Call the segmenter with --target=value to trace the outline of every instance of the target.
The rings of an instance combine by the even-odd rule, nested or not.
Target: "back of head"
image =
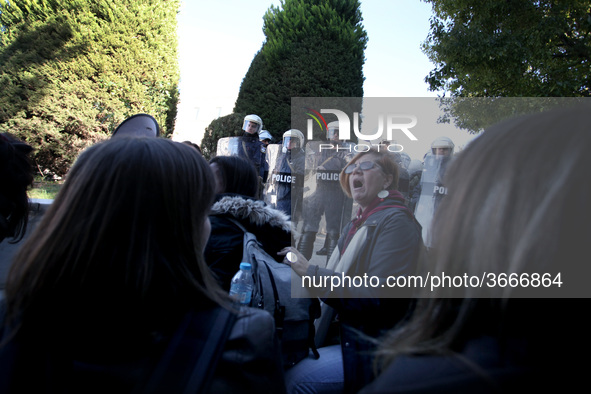
[[[223,186],[223,193],[230,193],[239,194],[250,197],[258,198],[259,182],[259,178],[256,169],[251,161],[239,156],[216,156],[210,160],[210,164],[215,164],[219,167],[221,179],[221,183]]]
[[[199,153],[202,154],[202,151],[198,144],[191,142],[193,141],[185,140],[187,141],[183,141],[182,143],[192,147],[193,148]]]
[[[586,107],[557,110],[510,120],[491,127],[469,145],[449,168],[446,177],[448,192],[434,219],[433,228],[441,269],[451,269],[451,265],[464,264],[457,268],[463,272],[520,272],[565,269],[567,264],[577,267],[585,253],[585,238],[591,235],[591,207],[587,202],[591,196],[591,182],[585,181],[591,162],[591,156],[587,151],[591,143],[591,133],[587,132],[591,119],[591,111]]]
[[[14,237],[13,243],[19,241],[23,236],[26,229],[28,218],[28,204],[27,189],[33,182],[33,167],[29,154],[33,151],[32,147],[20,141],[8,133],[2,133],[0,136],[0,179],[2,179],[2,187],[0,190],[0,242],[6,237]]]
[[[215,282],[204,263],[202,253],[208,234],[205,226],[208,209],[214,197],[212,173],[204,158],[189,146],[161,138],[116,138],[94,145],[83,152],[72,167],[63,186],[35,232],[21,249],[12,266],[6,288],[10,316],[36,320],[53,313],[54,319],[64,318],[66,323],[75,316],[89,316],[128,311],[130,315],[162,311],[172,306],[206,304],[217,299]]]
[[[504,275],[528,273],[531,285],[483,286],[458,287],[453,299],[449,293],[424,291],[412,319],[384,344],[385,354],[449,351],[466,339],[484,334],[518,336],[527,340],[532,352],[527,355],[535,361],[540,355],[537,351],[557,354],[573,349],[572,345],[581,344],[582,312],[573,300],[562,297],[588,298],[585,270],[588,264],[587,243],[591,236],[591,183],[587,179],[591,161],[588,149],[591,144],[591,134],[588,130],[591,119],[589,106],[546,112],[514,119],[492,126],[472,142],[450,166],[446,175],[448,194],[439,207],[433,221],[433,251],[425,262],[422,274],[483,278],[483,272],[500,279]],[[534,285],[532,273],[554,275],[561,273],[563,287]],[[571,343],[548,341],[550,337],[568,339]]]

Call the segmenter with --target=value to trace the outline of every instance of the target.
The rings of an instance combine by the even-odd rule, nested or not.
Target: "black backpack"
[[[284,368],[289,368],[308,356],[311,349],[315,357],[319,357],[315,344],[315,331],[314,320],[320,317],[320,302],[316,297],[300,298],[293,298],[291,292],[292,270],[290,266],[278,262],[264,250],[254,234],[250,233],[237,220],[229,219],[244,232],[243,249],[243,262],[251,263],[254,285],[251,306],[257,308],[266,310],[274,317],[277,333],[280,340]]]

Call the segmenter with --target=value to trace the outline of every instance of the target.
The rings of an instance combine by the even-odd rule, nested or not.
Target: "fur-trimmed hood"
[[[268,254],[278,262],[283,262],[284,255],[277,254],[284,248],[292,245],[293,241],[290,229],[291,224],[287,215],[281,211],[266,205],[263,201],[237,194],[224,193],[216,196],[216,200],[211,209],[209,217],[211,225],[211,233],[204,251],[206,262],[215,274],[224,289],[229,291],[232,278],[238,269],[240,264],[243,260],[244,244],[244,233],[234,221],[238,222],[249,232],[254,235],[261,246]]]
[[[246,198],[238,195],[227,195],[222,197],[217,201],[213,205],[210,212],[211,215],[230,215],[241,221],[248,219],[253,225],[262,226],[265,224],[282,229],[284,231],[289,232],[291,229],[291,223],[288,216],[284,213],[267,205],[263,201]]]

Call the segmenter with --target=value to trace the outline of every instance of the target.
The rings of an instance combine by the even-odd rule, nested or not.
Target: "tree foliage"
[[[474,134],[481,132],[493,125],[509,119],[561,108],[567,108],[586,105],[591,112],[591,103],[589,98],[581,97],[451,97],[447,98],[440,98],[440,104],[443,108],[443,114],[438,121],[448,123],[453,120],[455,126]]]
[[[66,172],[81,149],[108,136],[122,120],[135,113],[149,113],[157,119],[165,135],[171,133],[176,112],[179,73],[177,59],[176,16],[179,5],[179,0],[67,0],[28,0],[10,1],[0,0],[0,87],[0,131],[9,131],[29,143],[36,149],[34,157],[41,170],[61,176]]]
[[[424,0],[432,4],[434,13],[428,37],[422,48],[436,66],[425,79],[432,91],[443,91],[453,97],[589,97],[591,81],[591,3],[587,0],[484,0],[480,1],[458,0]]]
[[[363,26],[359,0],[284,0],[280,7],[271,6],[264,16],[264,31],[266,39],[261,49],[255,56],[243,80],[233,112],[259,115],[264,123],[264,128],[270,132],[275,139],[280,139],[283,133],[291,127],[291,97],[363,97],[363,75],[364,53],[368,38]]]

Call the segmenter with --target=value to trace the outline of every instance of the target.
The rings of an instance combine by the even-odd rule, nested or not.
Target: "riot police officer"
[[[253,162],[261,179],[266,182],[268,171],[268,166],[265,154],[266,150],[264,144],[260,141],[258,133],[262,130],[263,126],[262,119],[257,115],[251,114],[246,116],[245,116],[242,129],[244,132],[239,142],[238,151],[237,150],[238,155],[249,159]]]
[[[431,145],[431,151],[425,156],[421,178],[419,185],[414,189],[412,199],[416,201],[415,216],[423,228],[423,239],[426,246],[430,248],[431,242],[431,236],[430,231],[431,223],[439,204],[447,193],[443,180],[447,167],[452,159],[455,145],[450,138],[442,136],[435,139]]]
[[[261,130],[259,133],[259,139],[263,144],[265,147],[265,148],[271,143],[272,139],[272,137],[270,133],[266,130]]]
[[[274,207],[289,215],[293,223],[298,222],[301,210],[303,191],[303,181],[305,162],[305,156],[303,148],[304,144],[304,135],[300,130],[294,129],[290,129],[283,134],[283,141],[280,150],[278,145],[269,145],[267,150],[268,160],[270,164],[270,175],[265,192],[265,201]]]
[[[312,146],[313,166],[311,170],[315,179],[315,188],[311,195],[304,197],[302,235],[297,246],[298,250],[309,260],[312,255],[315,239],[320,226],[320,221],[323,214],[326,222],[326,238],[324,247],[316,253],[322,255],[327,255],[327,260],[335,248],[342,228],[344,212],[351,212],[352,203],[348,204],[347,198],[343,192],[339,182],[339,174],[346,164],[346,156],[349,152],[344,147],[344,142],[339,140],[339,130],[338,120],[327,125],[327,141],[321,144],[308,143],[308,149]],[[345,223],[350,220],[350,214],[344,219]],[[306,163],[308,167],[308,158]]]
[[[453,142],[449,137],[442,136],[437,138],[432,142],[431,146],[431,150],[433,155],[440,156],[451,157],[455,146]]]

